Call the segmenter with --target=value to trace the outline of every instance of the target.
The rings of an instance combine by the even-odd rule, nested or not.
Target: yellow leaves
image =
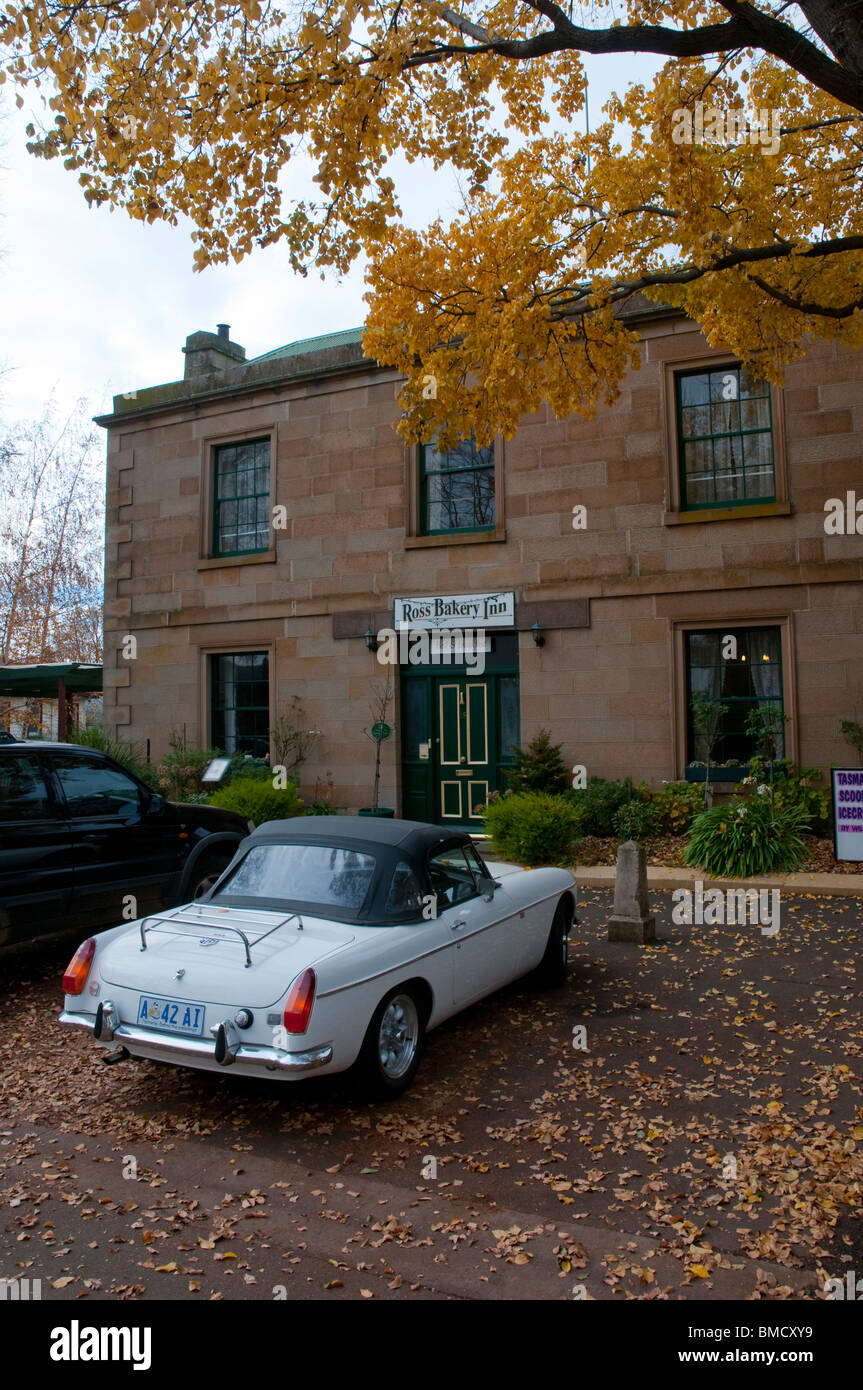
[[[802,81],[769,54],[730,61],[717,73],[700,59],[667,61],[651,79],[612,96],[589,136],[583,132],[584,67],[575,51],[518,61],[492,53],[447,57],[447,45],[466,41],[433,5],[396,1],[343,0],[273,11],[256,0],[207,0],[190,8],[174,0],[132,0],[131,8],[59,17],[43,0],[12,0],[2,21],[12,52],[6,71],[19,83],[49,81],[64,123],[31,147],[78,170],[89,202],[123,207],[141,221],[191,219],[196,270],[282,240],[297,272],[314,265],[344,273],[361,253],[370,261],[366,351],[405,375],[403,435],[413,441],[451,426],[450,443],[474,426],[480,443],[514,432],[523,416],[548,405],[555,415],[593,414],[637,361],[635,336],[624,328],[609,299],[648,273],[694,265],[702,277],[647,289],[649,298],[682,308],[701,324],[706,338],[776,382],[811,328],[848,346],[863,346],[863,316],[804,315],[781,301],[790,295],[831,309],[854,300],[863,281],[863,255],[805,256],[818,239],[863,233],[858,177],[860,126],[837,101]],[[458,215],[415,233],[403,224],[393,154],[457,175],[465,199]],[[671,139],[676,117],[696,94],[724,116],[753,107],[782,118],[780,150],[767,156],[758,141],[705,138],[685,145]],[[515,39],[546,30],[546,20],[515,0],[470,9],[473,19]],[[630,0],[619,19],[697,26],[712,12],[702,3],[652,5]],[[775,294],[760,289],[745,266],[714,272],[716,260],[766,246],[789,250],[757,267]],[[316,191],[308,200],[285,193],[282,178],[292,156],[310,155]],[[141,121],[131,138],[116,136],[118,110]],[[442,384],[435,400],[424,400],[418,382],[430,373]],[[417,64],[417,55],[432,50],[441,58]]]
[[[125,16],[125,24],[132,35],[140,34],[149,25],[155,6],[143,4],[134,9],[127,10]]]

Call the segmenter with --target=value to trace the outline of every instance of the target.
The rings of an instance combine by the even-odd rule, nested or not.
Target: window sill
[[[749,773],[748,764],[728,767],[711,765],[710,772],[711,783],[721,782],[734,783],[742,781]],[[684,780],[689,783],[704,783],[706,779],[706,768],[687,765],[684,774]]]
[[[212,557],[200,557],[198,563],[198,570],[206,570],[231,566],[276,562],[276,552],[274,548],[266,551],[242,554]]]
[[[777,516],[786,516],[791,514],[792,508],[790,501],[784,500],[765,503],[755,503],[751,505],[709,508],[687,511],[665,511],[663,515],[663,524],[668,525],[697,524],[715,521],[738,520]]]
[[[438,547],[469,544],[502,542],[506,540],[506,532],[505,527],[498,527],[487,531],[461,532],[456,531],[449,533],[424,536],[409,536],[405,538],[404,545],[405,549]]]

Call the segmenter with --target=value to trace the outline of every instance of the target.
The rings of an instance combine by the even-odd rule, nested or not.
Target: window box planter
[[[710,766],[710,778],[711,784],[721,782],[738,782],[744,779],[748,774],[748,765],[722,766]],[[690,766],[685,768],[685,781],[695,783],[705,782],[707,769],[702,766]]]

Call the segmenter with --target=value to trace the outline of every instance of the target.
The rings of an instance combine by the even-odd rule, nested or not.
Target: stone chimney
[[[198,331],[188,336],[183,351],[185,356],[184,379],[200,377],[214,373],[221,373],[244,361],[246,356],[244,348],[230,339],[230,326],[226,324],[218,324],[216,333],[205,331]]]

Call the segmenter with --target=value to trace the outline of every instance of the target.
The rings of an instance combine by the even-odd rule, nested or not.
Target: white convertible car
[[[563,983],[575,903],[575,879],[567,870],[494,864],[492,877],[468,834],[402,820],[305,817],[263,824],[241,843],[231,864],[205,895],[192,903],[104,931],[81,944],[64,977],[65,1007],[59,1021],[92,1032],[97,1042],[114,1047],[105,1062],[144,1058],[216,1071],[229,1065],[259,1078],[291,1079],[352,1069],[365,1094],[391,1098],[407,1088],[415,1075],[426,1031],[536,967],[549,983]]]

